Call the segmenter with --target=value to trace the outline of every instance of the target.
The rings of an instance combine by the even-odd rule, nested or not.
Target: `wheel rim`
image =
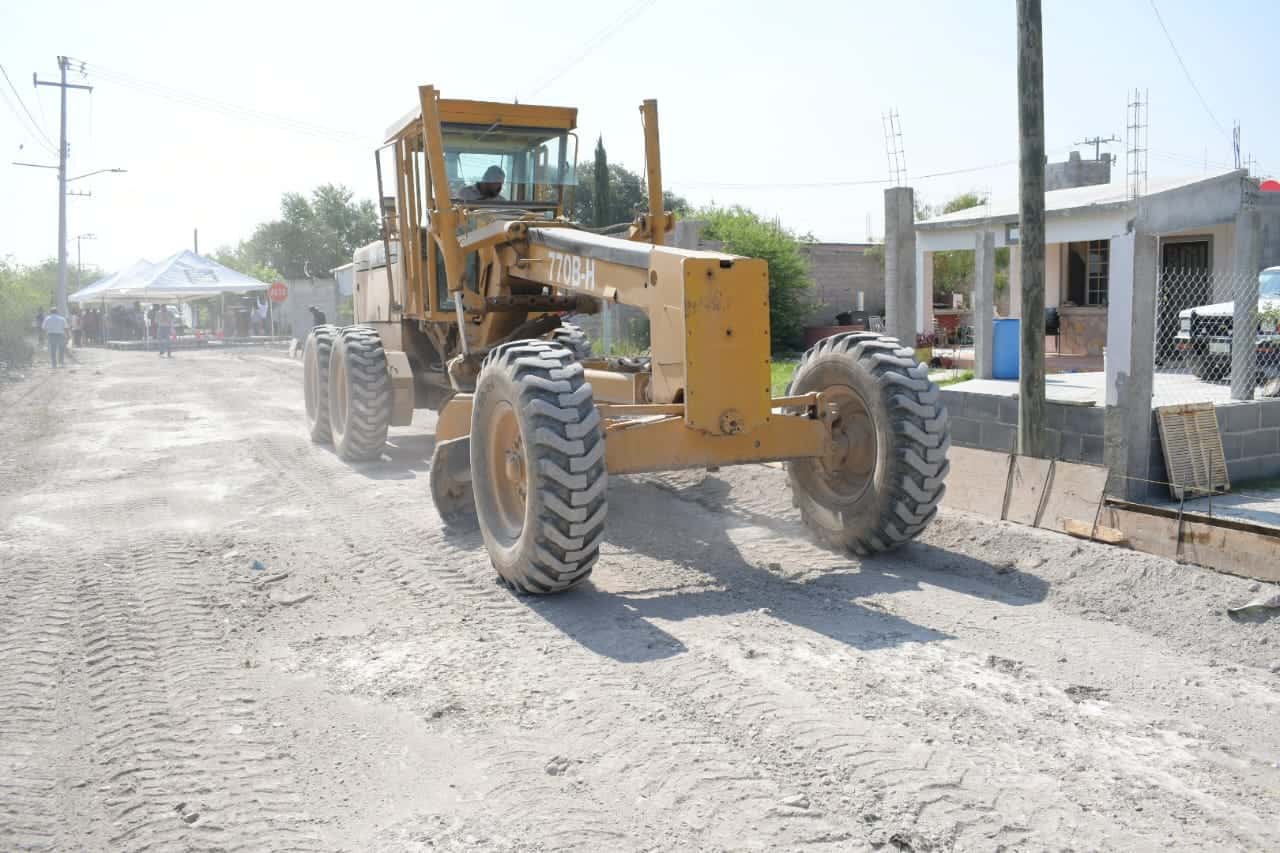
[[[838,385],[823,389],[824,404],[821,416],[830,429],[831,443],[829,452],[814,460],[813,465],[818,476],[816,485],[827,493],[827,497],[842,504],[856,500],[871,486],[875,478],[879,448],[875,424],[865,400],[858,392],[849,386]]]
[[[490,428],[487,433],[485,451],[493,489],[494,528],[492,532],[500,539],[509,544],[520,538],[524,525],[528,486],[527,459],[516,412],[509,402],[500,401],[493,407]]]
[[[332,376],[330,389],[332,420],[331,429],[338,434],[345,434],[345,427],[348,415],[349,397],[345,359],[342,351],[335,351],[336,356],[331,363],[330,369]]]

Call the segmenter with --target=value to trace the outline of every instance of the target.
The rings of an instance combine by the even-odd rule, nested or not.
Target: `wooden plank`
[[[1219,571],[1268,582],[1280,582],[1280,536],[1247,531],[1206,521],[1183,518],[1180,543],[1177,518],[1109,505],[1102,510],[1101,523],[1121,530],[1135,549],[1160,556],[1182,560]]]
[[[1010,458],[1010,454],[953,446],[949,451],[948,457],[951,467],[946,482],[946,493],[942,502],[946,507],[975,513],[998,519],[1002,518]]]
[[[1065,531],[1065,519],[1086,519],[1092,522],[1102,501],[1108,478],[1108,471],[1105,467],[1056,461],[1051,486],[1038,526],[1048,529]]]
[[[1012,469],[1008,482],[1009,491],[1007,496],[1005,519],[1028,526],[1034,526],[1039,515],[1046,488],[1050,486],[1051,460],[1022,456],[1013,456]]]
[[[1128,540],[1124,532],[1118,529],[1099,524],[1095,526],[1093,522],[1070,518],[1064,518],[1062,529],[1068,534],[1079,538],[1083,538],[1119,546],[1128,544]]]

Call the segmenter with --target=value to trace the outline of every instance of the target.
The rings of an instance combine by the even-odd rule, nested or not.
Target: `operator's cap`
[[[502,168],[497,165],[492,165],[485,171],[482,182],[489,182],[505,180],[505,173]]]

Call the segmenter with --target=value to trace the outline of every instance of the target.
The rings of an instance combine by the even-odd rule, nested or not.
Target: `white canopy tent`
[[[143,258],[113,274],[104,277],[69,295],[68,301],[81,304],[93,302],[117,300],[127,298],[117,294],[116,287],[118,283],[138,280],[156,266]]]
[[[219,263],[185,249],[158,263],[127,277],[123,274],[109,285],[109,290],[120,297],[145,302],[181,302],[229,293],[241,294],[268,289],[269,284],[235,271]]]
[[[231,294],[239,295],[267,290],[270,285],[185,249],[155,264],[142,259],[113,275],[99,280],[69,296],[69,301],[84,304],[94,302],[183,303]],[[143,335],[146,340],[146,324],[143,324]]]

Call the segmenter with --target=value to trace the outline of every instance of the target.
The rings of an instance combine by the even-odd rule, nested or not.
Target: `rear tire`
[[[365,461],[379,458],[385,445],[392,409],[392,387],[385,354],[378,333],[366,327],[353,326],[342,329],[334,342],[329,369],[329,422],[335,449],[340,457],[349,461]]]
[[[304,390],[305,414],[309,435],[313,442],[326,444],[332,441],[329,417],[329,366],[333,341],[338,331],[336,327],[329,325],[320,325],[312,329],[304,344]]]
[[[831,456],[787,462],[794,500],[807,526],[827,545],[849,548],[861,556],[890,550],[916,537],[933,519],[945,491],[944,480],[948,472],[949,420],[937,385],[929,380],[927,367],[917,362],[911,349],[873,333],[852,333],[825,338],[807,352],[796,369],[788,393],[826,392],[830,398],[823,413],[839,442]]]
[[[562,322],[562,324],[551,333],[550,340],[561,344],[571,351],[577,360],[584,360],[592,357],[592,343],[583,330],[575,324]]]
[[[472,408],[471,453],[472,488],[478,522],[492,563],[504,582],[518,591],[542,594],[565,590],[587,579],[599,554],[607,512],[605,446],[601,421],[582,367],[569,349],[555,342],[530,340],[505,343],[493,349],[486,357],[478,379]]]

